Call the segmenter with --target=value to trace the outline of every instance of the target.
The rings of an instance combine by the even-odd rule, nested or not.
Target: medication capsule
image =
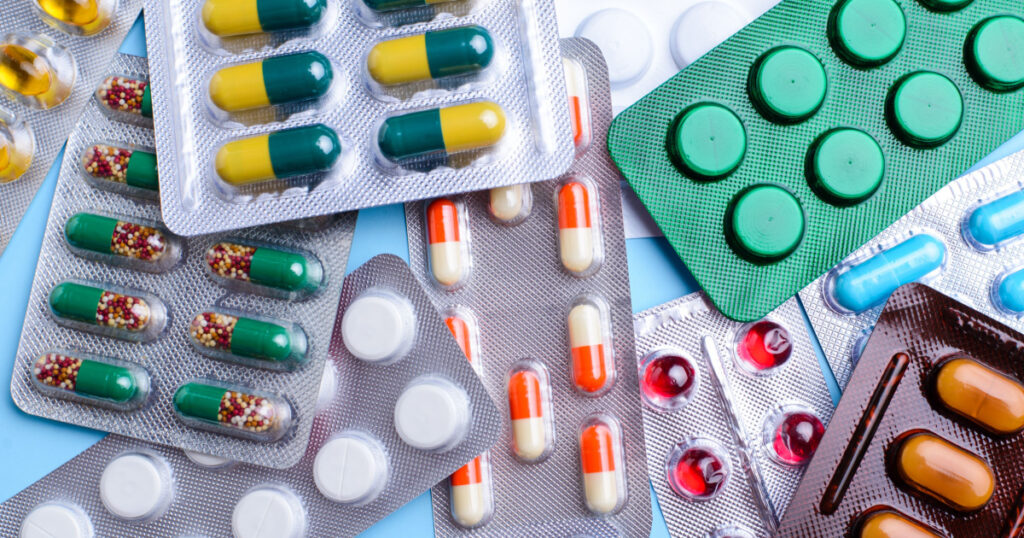
[[[505,114],[500,106],[492,102],[485,101],[432,109],[387,118],[378,132],[378,143],[383,156],[394,161],[429,155],[446,155],[493,146],[499,142],[504,135],[506,124]]]
[[[488,462],[486,454],[475,458],[468,464],[459,469],[450,476],[451,513],[456,523],[465,528],[473,528],[485,522],[493,512],[493,502],[490,483],[487,471]]]
[[[977,456],[929,432],[921,431],[909,434],[895,445],[894,471],[900,481],[910,490],[931,498],[949,509],[960,512],[967,512],[979,509],[989,501],[994,490],[995,478],[989,465]]]
[[[475,350],[472,343],[473,339],[471,329],[466,321],[456,315],[446,317],[445,322],[456,341],[468,360],[473,364]]]
[[[597,254],[589,189],[587,185],[580,181],[573,180],[562,185],[558,190],[557,199],[560,257],[563,267],[571,273],[579,275],[586,273],[595,265]]]
[[[240,357],[280,363],[301,363],[306,359],[307,341],[301,330],[293,331],[289,328],[275,323],[210,311],[201,313],[195,316],[190,324],[189,333],[195,345],[201,349],[219,351]]]
[[[97,144],[87,149],[83,156],[83,168],[90,176],[100,180],[123,184],[151,191],[159,191],[159,186],[156,157],[154,153],[102,144]]]
[[[966,231],[969,239],[983,247],[989,248],[1020,235],[1024,232],[1024,191],[1018,191],[976,208],[970,215],[966,224]]]
[[[167,255],[174,256],[165,234],[157,228],[104,216],[82,212],[74,215],[67,220],[64,231],[67,242],[73,247],[103,254],[108,254],[148,262],[157,263]]]
[[[859,523],[857,537],[862,538],[941,538],[941,536],[935,533],[922,523],[890,509],[886,508],[872,512]]]
[[[467,74],[482,71],[491,63],[494,55],[494,43],[489,33],[482,27],[476,25],[429,32],[383,41],[377,44],[370,50],[367,60],[368,72],[375,81],[386,86]]]
[[[550,443],[546,414],[548,405],[541,377],[537,371],[528,368],[513,372],[508,383],[508,392],[511,422],[513,431],[513,451],[519,459],[529,462],[537,461],[547,454]]]
[[[235,186],[277,179],[281,179],[327,171],[333,167],[341,152],[341,144],[335,131],[324,125],[315,125],[282,130],[226,143],[218,150],[215,160],[215,169],[222,180]]]
[[[54,287],[49,296],[49,303],[52,313],[58,317],[136,333],[146,330],[153,318],[152,307],[142,298],[118,293],[96,287],[70,282],[64,282]]]
[[[964,358],[955,358],[941,365],[935,378],[935,392],[940,402],[953,412],[976,424],[986,430],[996,434],[1013,434],[1024,428],[1024,387],[1017,381],[991,369],[976,361]]]
[[[608,514],[614,511],[620,506],[622,497],[622,473],[618,462],[620,447],[612,428],[602,422],[596,422],[584,428],[579,438],[585,501],[589,511],[599,514]]]
[[[207,0],[203,5],[201,16],[205,28],[215,35],[223,37],[295,29],[308,28],[319,22],[326,8],[326,0]]]
[[[1024,270],[1017,270],[1006,275],[998,281],[993,291],[994,299],[997,305],[1001,308],[1016,314],[1024,312]]]
[[[49,92],[57,77],[49,63],[44,57],[26,47],[11,43],[1,43],[0,48],[0,85],[23,96],[38,96]]]
[[[504,224],[511,225],[518,223],[528,215],[532,206],[532,195],[529,185],[518,184],[509,186],[491,188],[489,192],[489,203],[488,208],[492,216],[498,221]]]
[[[573,307],[568,314],[568,322],[573,381],[577,389],[588,395],[598,395],[611,386],[615,376],[614,361],[609,359],[605,345],[606,337],[605,324],[601,310],[592,302],[583,302]]]
[[[206,262],[215,277],[242,282],[248,282],[286,292],[308,294],[317,290],[322,283],[323,271],[321,264],[316,259],[309,259],[301,254],[283,251],[267,247],[259,247],[226,242],[220,242],[210,247],[205,254]]]
[[[855,313],[859,313],[875,306],[881,305],[899,286],[916,281],[940,267],[945,259],[946,247],[942,242],[931,235],[920,234],[877,254],[865,261],[852,267],[835,279],[834,297],[840,306]]]
[[[462,281],[466,274],[469,264],[468,253],[466,247],[461,238],[460,210],[452,200],[445,198],[439,198],[429,204],[426,211],[427,227],[427,240],[429,247],[429,261],[431,273],[437,282],[445,287],[452,287]]]
[[[152,101],[150,89],[148,82],[144,80],[139,80],[121,76],[111,76],[106,78],[96,92],[96,96],[100,103],[109,110],[115,112],[121,112],[148,118],[152,118]]]
[[[10,114],[0,110],[0,184],[11,182],[21,177],[32,163],[35,146],[31,131],[27,124]]]
[[[115,364],[53,352],[42,354],[36,361],[33,368],[34,380],[40,388],[54,388],[64,390],[86,398],[103,400],[118,405],[128,405],[141,403],[148,395],[149,379],[145,371]]]
[[[401,10],[429,6],[435,4],[451,2],[456,0],[363,0],[367,6],[374,11],[383,12]]]
[[[220,109],[231,112],[316,99],[326,94],[334,77],[330,61],[318,51],[299,53],[273,57],[259,61],[220,69],[212,77],[209,84],[209,94],[212,101]]]
[[[575,147],[580,150],[588,146],[591,136],[591,126],[589,120],[589,108],[586,91],[586,75],[582,67],[576,60],[563,58],[563,68],[565,75],[569,103],[570,117]]]
[[[214,428],[228,431],[232,430],[244,436],[270,441],[280,438],[286,431],[291,419],[291,410],[288,404],[276,398],[234,390],[224,387],[196,382],[191,382],[179,387],[174,394],[174,407],[178,415],[187,423],[207,429]]]
[[[101,15],[101,0],[36,0],[36,3],[44,13],[64,23],[80,27],[85,27],[93,24]]]

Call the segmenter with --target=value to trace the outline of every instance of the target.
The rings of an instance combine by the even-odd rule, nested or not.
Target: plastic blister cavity
[[[67,219],[64,228],[64,236],[70,249],[81,257],[135,270],[158,273],[168,271],[176,265],[182,256],[182,246],[180,240],[157,223],[146,220],[104,214],[100,212],[79,212]]]
[[[83,35],[92,35],[100,32],[109,26],[113,13],[118,5],[118,0],[34,0],[34,3],[44,17],[52,24],[61,30],[70,34]]]
[[[554,432],[551,403],[551,389],[546,367],[537,361],[526,360],[513,365],[507,377],[509,417],[512,431],[512,444],[510,448],[517,459],[529,463],[539,462],[549,455],[554,446]]]
[[[426,235],[426,242],[429,246],[427,261],[430,273],[438,286],[450,290],[458,288],[470,274],[472,266],[468,216],[464,202],[447,198],[438,198],[426,205],[424,218]]]
[[[596,397],[607,393],[615,382],[616,376],[614,350],[611,340],[611,330],[607,306],[600,298],[584,296],[576,300],[568,313],[567,320],[572,378],[575,388],[583,394]]]
[[[152,200],[156,199],[158,195],[159,180],[156,165],[156,154],[151,148],[142,148],[120,142],[99,142],[87,147],[81,157],[81,175],[95,187]]]
[[[16,99],[29,106],[42,109],[52,108],[64,102],[69,96],[75,81],[76,72],[74,60],[67,50],[47,37],[42,35],[19,32],[4,35],[0,44],[0,85],[10,98]]]
[[[315,293],[324,285],[324,270],[320,261],[311,254],[284,247],[227,240],[218,242],[206,249],[204,256],[208,273],[216,281],[229,289],[290,299],[304,298]]]
[[[387,288],[372,288],[365,291],[348,305],[344,312],[341,322],[341,333],[346,349],[356,358],[366,363],[386,365],[403,359],[410,351],[415,341],[416,321],[412,306],[408,299]]]
[[[439,376],[429,375],[415,379],[404,388],[396,401],[394,409],[394,424],[399,437],[409,446],[427,452],[445,452],[459,444],[464,437],[471,417],[468,400],[463,390],[451,381]]]
[[[144,127],[152,127],[152,102],[151,89],[147,78],[129,75],[110,75],[105,78],[95,92],[95,98],[100,104],[103,111],[110,115],[112,119],[140,125]]]
[[[169,467],[163,459],[153,453],[132,451],[123,454],[110,461],[104,469],[99,482],[99,494],[105,508],[115,517],[128,521],[150,521],[156,519],[165,512],[172,499],[174,486]]]
[[[53,286],[48,298],[49,308],[55,322],[74,329],[96,333],[104,336],[137,342],[149,342],[159,337],[167,323],[167,309],[162,300],[150,293],[92,282],[68,280]]]
[[[231,385],[212,380],[197,380],[178,387],[174,394],[174,409],[180,420],[189,426],[264,442],[277,441],[292,429],[292,409],[289,403],[278,396],[235,385]]]
[[[63,351],[52,351],[40,355],[33,366],[33,381],[36,388],[44,394],[58,398],[63,398],[121,410],[130,410],[143,405],[150,395],[150,377],[146,370],[129,362],[103,357]]]
[[[327,498],[338,503],[356,506],[364,505],[374,501],[387,484],[389,472],[388,460],[379,441],[368,435],[355,431],[346,431],[326,443],[318,450],[313,465],[313,477],[318,490]]]
[[[0,183],[9,183],[21,177],[31,164],[34,154],[35,143],[30,127],[13,114],[0,107]]]
[[[272,369],[295,369],[303,364],[307,359],[308,341],[304,331],[294,323],[234,312],[212,310],[196,314],[189,325],[189,333],[193,345],[200,353],[222,360],[235,361],[251,366]]]
[[[620,509],[626,500],[624,459],[622,459],[621,430],[616,419],[608,415],[599,414],[585,419],[578,432],[581,461],[581,471],[585,503],[588,510],[599,515],[609,515]]]
[[[559,258],[564,269],[575,276],[582,277],[590,276],[599,270],[604,258],[604,251],[599,194],[592,180],[584,176],[572,175],[561,181],[556,191],[555,205],[558,223]]]

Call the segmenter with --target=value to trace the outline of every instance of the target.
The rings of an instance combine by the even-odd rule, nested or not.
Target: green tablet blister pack
[[[715,305],[728,317],[742,321],[758,320],[1024,127],[1024,2],[1014,0],[783,0],[779,5],[619,115],[608,133],[610,154],[644,205]]]

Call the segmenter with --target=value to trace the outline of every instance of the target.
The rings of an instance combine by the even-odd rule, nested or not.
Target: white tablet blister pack
[[[730,320],[719,313],[701,291],[636,314],[634,320],[647,455],[647,469],[672,537],[748,538],[773,536],[833,413],[832,402],[797,301],[789,300],[762,320],[745,324]]]
[[[86,538],[97,536],[282,538],[354,536],[419,495],[498,440],[502,418],[487,391],[449,333],[445,323],[404,262],[388,254],[371,259],[345,279],[329,365],[324,376],[321,404],[313,426],[309,447],[301,461],[287,469],[270,469],[111,435],[0,505],[0,536]]]
[[[169,232],[160,220],[152,129],[132,109],[141,102],[148,75],[146,59],[118,54],[69,140],[47,225],[13,370],[10,393],[17,406],[30,414],[159,443],[273,467],[290,467],[301,458],[309,441],[320,376],[324,368],[356,218],[354,213],[217,235],[184,239]]]
[[[0,253],[2,253],[76,122],[84,105],[90,101],[112,58],[140,12],[143,0],[8,0],[0,11]]]
[[[800,299],[840,387],[844,387],[889,295],[899,286],[912,282],[921,282],[1018,330],[1024,330],[1024,228],[1024,152],[1018,152],[950,183],[847,257],[844,261],[800,291]]]

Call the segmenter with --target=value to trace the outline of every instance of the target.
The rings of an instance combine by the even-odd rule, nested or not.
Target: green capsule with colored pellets
[[[168,260],[175,257],[178,251],[162,230],[146,225],[95,214],[81,212],[70,217],[66,223],[64,233],[68,244],[76,248],[99,253],[118,256],[162,267],[168,261],[172,263],[177,260]]]
[[[66,393],[72,393],[85,398],[105,401],[117,407],[127,408],[139,405],[147,398],[149,391],[149,379],[145,370],[137,367],[75,356],[57,352],[50,352],[40,356],[35,363],[33,369],[33,380],[40,390],[62,396]]]
[[[452,2],[456,0],[363,0],[370,9],[380,12],[394,11],[422,7],[435,4]]]
[[[326,8],[326,0],[206,0],[203,6],[201,16],[205,28],[215,35],[223,37],[292,29],[309,28],[319,22]]]
[[[226,143],[218,150],[215,160],[216,171],[222,180],[233,185],[242,185],[327,171],[334,166],[341,153],[341,145],[336,133],[329,127],[318,124],[310,126],[283,130]]]
[[[161,305],[150,305],[146,299],[96,287],[72,282],[63,282],[54,287],[49,296],[49,305],[52,312],[58,318],[86,323],[101,327],[134,333],[143,333],[153,324],[160,325],[163,309]]]
[[[446,155],[493,146],[500,142],[505,132],[506,118],[503,108],[492,102],[482,101],[441,108],[425,110],[388,118],[381,127],[378,134],[378,144],[382,154],[390,160],[395,161],[430,155]]]
[[[284,251],[262,246],[258,247],[228,242],[220,242],[210,247],[205,254],[205,260],[214,276],[235,281],[248,282],[290,293],[307,294],[314,292],[320,287],[323,279],[323,269],[318,260],[298,253]]]
[[[319,52],[311,51],[268,58],[260,61],[224,68],[214,73],[209,85],[209,94],[212,101],[217,107],[230,112],[317,99],[327,92],[334,76],[330,61]]]
[[[303,332],[297,328],[293,329],[277,323],[236,316],[219,312],[212,311],[200,313],[194,317],[189,330],[193,343],[202,352],[215,355],[221,353],[287,367],[293,367],[304,361],[306,357],[307,341]]]
[[[82,159],[84,171],[94,178],[115,183],[120,183],[151,191],[159,191],[159,186],[156,157],[155,153],[103,144],[97,144],[89,147],[84,153]]]
[[[494,53],[494,42],[485,28],[478,26],[467,26],[444,30],[434,31],[383,41],[374,46],[367,57],[368,72],[375,81],[383,85],[395,85],[418,81],[466,74],[481,71],[491,63]]]
[[[209,382],[190,382],[178,388],[173,397],[175,412],[187,424],[204,429],[222,430],[224,432],[265,441],[271,441],[281,438],[291,425],[291,407],[278,397],[261,394]]]

